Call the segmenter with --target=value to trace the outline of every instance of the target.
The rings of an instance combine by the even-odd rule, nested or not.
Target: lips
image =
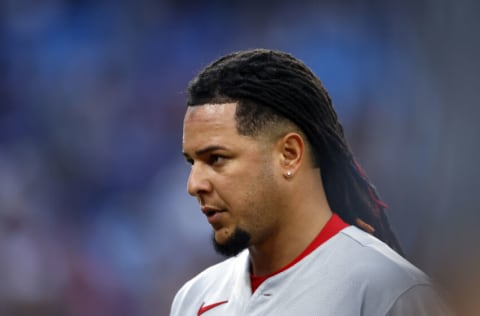
[[[208,206],[203,206],[202,205],[201,210],[205,215],[207,218],[209,223],[213,226],[214,226],[218,225],[220,220],[221,220],[222,214],[225,210]]]

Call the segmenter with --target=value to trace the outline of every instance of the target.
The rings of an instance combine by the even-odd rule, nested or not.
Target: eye
[[[225,157],[220,155],[214,154],[213,154],[209,156],[208,163],[212,165],[217,165],[223,162],[225,158]]]
[[[186,158],[185,160],[187,164],[192,165],[194,164],[194,160],[189,158]]]

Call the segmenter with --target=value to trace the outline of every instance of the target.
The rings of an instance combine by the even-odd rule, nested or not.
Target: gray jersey
[[[185,284],[176,295],[171,308],[171,316],[203,315],[207,316],[230,315],[247,315],[251,316],[280,315],[324,316],[329,315],[341,316],[410,315],[450,315],[437,295],[426,275],[392,250],[381,241],[353,226],[349,226],[338,233],[293,266],[270,277],[252,294],[249,269],[249,252],[245,250],[237,256],[226,260],[207,269]]]

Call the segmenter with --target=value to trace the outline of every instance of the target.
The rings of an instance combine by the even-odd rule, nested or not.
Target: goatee
[[[226,242],[221,244],[216,241],[213,233],[212,235],[212,239],[215,251],[220,254],[224,256],[229,257],[235,256],[248,247],[251,237],[249,233],[239,228],[236,228],[233,234]]]

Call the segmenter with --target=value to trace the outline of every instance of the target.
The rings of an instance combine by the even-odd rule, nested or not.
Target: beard
[[[220,254],[227,257],[231,257],[235,256],[248,247],[250,242],[251,237],[249,233],[244,230],[240,228],[236,228],[233,234],[225,243],[221,244],[216,241],[213,233],[212,236],[212,240],[214,247],[215,251]]]

